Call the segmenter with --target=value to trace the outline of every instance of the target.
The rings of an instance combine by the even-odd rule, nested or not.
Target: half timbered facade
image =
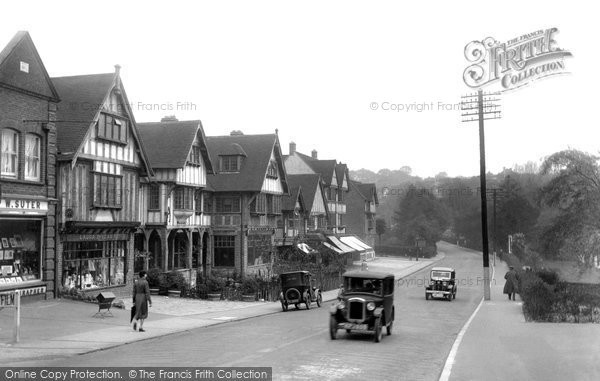
[[[134,233],[141,225],[140,209],[140,181],[146,181],[152,173],[120,76],[118,65],[114,73],[55,78],[51,79],[64,100],[58,107],[57,118],[58,148],[57,167],[58,223],[61,229],[57,249],[59,260],[58,272],[64,289],[92,289],[123,286],[132,282],[134,271]]]
[[[189,280],[195,279],[195,271],[200,270],[204,275],[210,267],[209,249],[211,233],[211,217],[207,210],[210,194],[206,192],[207,174],[214,174],[212,162],[209,155],[203,128],[200,121],[180,121],[165,118],[160,123],[140,123],[138,126],[148,153],[154,175],[148,183],[141,184],[140,208],[142,223],[141,236],[136,243],[138,253],[147,253],[144,260],[136,262],[136,271],[149,268],[159,268],[164,271],[190,269]]]

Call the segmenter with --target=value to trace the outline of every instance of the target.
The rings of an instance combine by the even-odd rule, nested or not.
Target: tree
[[[386,222],[383,218],[377,218],[375,222],[375,225],[376,233],[379,237],[379,245],[381,245],[381,236],[386,233],[387,229]]]
[[[403,244],[409,246],[415,245],[417,240],[425,240],[428,245],[433,245],[439,240],[449,224],[448,212],[444,206],[429,190],[422,188],[418,189],[412,184],[400,202],[394,217],[396,223],[395,230],[396,235]]]
[[[599,157],[576,150],[565,150],[552,155],[544,161],[540,170],[543,175],[553,175],[551,179],[542,189],[541,193],[543,202],[558,211],[557,215],[543,228],[542,239],[544,249],[556,253],[563,257],[574,259],[587,266],[592,266],[594,253],[598,248],[598,238],[600,234],[600,168],[598,164]]]

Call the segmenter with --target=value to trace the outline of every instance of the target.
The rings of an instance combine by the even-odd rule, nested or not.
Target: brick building
[[[24,297],[30,299],[55,296],[56,285],[56,256],[55,252],[56,234],[56,176],[55,172],[56,150],[56,135],[55,118],[59,96],[52,83],[29,34],[25,32],[18,32],[5,48],[0,53],[0,132],[1,136],[0,177],[0,293],[19,288]]]

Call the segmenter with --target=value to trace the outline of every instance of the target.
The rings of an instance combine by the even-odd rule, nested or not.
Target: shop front
[[[64,233],[60,237],[61,265],[61,284],[63,293],[69,293],[79,291],[99,292],[103,289],[122,289],[123,293],[129,292],[124,286],[132,283],[134,259],[134,234],[135,226],[120,226],[101,224],[93,225],[89,223],[84,225],[72,226]]]
[[[45,240],[44,233],[46,229],[46,216],[48,212],[48,201],[39,199],[23,199],[3,196],[0,200],[0,294],[5,294],[18,290],[26,301],[37,299],[45,299],[47,290],[54,289],[45,282],[53,282],[52,275],[54,269],[44,269]],[[48,279],[43,278],[46,273]]]

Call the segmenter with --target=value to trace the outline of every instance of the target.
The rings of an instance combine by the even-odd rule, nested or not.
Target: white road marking
[[[475,310],[467,321],[462,328],[457,337],[454,343],[446,360],[443,370],[439,379],[439,381],[448,381],[450,377],[452,368],[454,364],[458,349],[467,330],[469,326],[484,302],[484,298],[483,297]],[[493,282],[495,275],[495,268],[496,267],[492,266],[492,276],[490,280],[490,287]]]
[[[235,317],[223,316],[221,317],[216,317],[212,319],[214,320],[230,320],[235,319]]]

